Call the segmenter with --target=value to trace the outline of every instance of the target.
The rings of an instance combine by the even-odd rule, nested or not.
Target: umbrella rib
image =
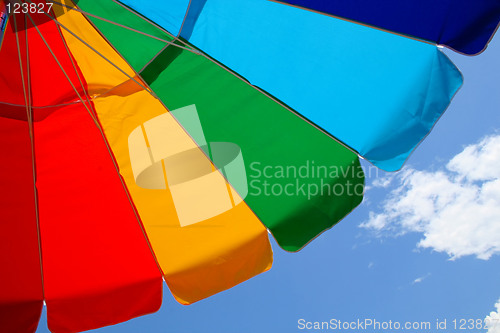
[[[146,90],[150,92],[155,98],[158,98],[153,92],[138,81],[133,77],[129,75],[123,70],[118,66],[111,61],[77,35],[61,23],[54,19],[44,11],[43,13],[50,18],[55,23],[59,26],[63,28],[68,32],[98,55],[116,68],[130,79]],[[86,17],[87,13],[78,9],[72,9],[79,12]],[[99,31],[91,21],[87,19],[91,25],[98,31]],[[193,50],[176,45],[182,48],[193,52]],[[167,42],[170,46],[173,42]],[[113,45],[107,41],[110,46]],[[26,0],[31,3],[31,0]],[[69,6],[63,5],[67,7]],[[109,91],[113,89],[107,90]],[[195,53],[198,54],[200,53]]]
[[[170,36],[174,40],[170,43],[175,46],[189,51],[197,55],[205,56],[201,51],[197,51],[197,48],[183,41],[180,37],[181,32],[188,15],[192,0],[190,0],[186,13],[179,32],[177,36],[175,36],[171,33],[159,25],[135,11],[130,8],[119,1],[113,0],[112,1],[132,14],[145,21],[156,27],[156,28]],[[160,51],[138,72],[140,73],[144,69],[162,53],[168,45]],[[174,44],[177,40],[185,46],[182,46],[178,44]]]
[[[41,278],[42,298],[45,299],[43,265],[42,256],[41,239],[38,204],[38,199],[36,185],[36,170],[34,144],[34,136],[31,107],[30,109],[31,101],[31,97],[27,97],[29,92],[25,91],[30,88],[26,86],[22,61],[20,44],[17,26],[16,14],[13,14],[14,24],[14,33],[16,37],[17,48],[23,88],[28,124],[30,140],[32,165],[33,187],[36,225],[37,227],[37,232],[40,268]],[[28,72],[26,73],[29,81],[29,66],[28,37],[28,33],[26,17],[25,16],[26,40],[26,46],[27,68]]]
[[[89,113],[94,121],[95,122],[96,121],[92,113],[71,80],[59,61],[59,60],[50,47],[48,43],[29,13],[27,13],[27,15],[39,35],[47,48],[56,62],[66,78],[72,87],[77,96]],[[33,2],[30,0],[26,0],[31,3]]]
[[[109,155],[113,163],[116,172],[129,203],[130,207],[131,207],[137,222],[139,225],[142,231],[151,253],[153,256],[160,272],[163,276],[163,273],[152,247],[143,226],[139,216],[123,178],[121,176],[118,165],[108,141],[101,124],[99,121],[95,108],[93,108],[96,117],[95,122],[98,129],[102,137]],[[88,97],[87,89],[85,88],[77,69],[62,33],[58,27],[59,33],[69,57],[70,57],[73,68],[77,76],[88,101],[91,106],[92,104]]]
[[[91,100],[89,99],[88,92],[84,84],[76,67],[72,56],[68,48],[65,38],[64,38],[59,26],[56,25],[57,30],[70,60],[74,71],[77,77],[80,84],[80,86],[85,96],[85,98],[88,104],[90,109],[93,111],[93,115],[97,118],[97,113],[95,109],[93,108]],[[55,17],[54,16],[53,21],[55,21]]]
[[[111,60],[108,59],[98,51],[80,38],[69,29],[56,20],[54,21],[63,27],[67,31],[97,54],[115,67],[119,70],[129,78],[135,82],[155,98],[159,100],[159,98],[145,82],[140,79],[141,83],[135,79],[135,77],[140,78],[140,76],[133,68],[130,64],[116,49],[112,44],[86,15],[83,11],[81,13],[87,21],[95,30],[106,42],[123,60],[135,74],[134,78],[128,74],[118,66],[114,64]]]
[[[131,70],[133,70],[138,77],[140,77],[140,75],[127,61],[123,55],[118,51],[95,25],[91,20],[87,18],[88,22],[92,25],[101,36],[115,51],[120,57],[126,61],[129,66]],[[170,110],[165,104],[155,93],[149,86],[146,82],[144,83],[151,89],[147,90],[151,95],[157,99],[160,104],[164,107],[167,112],[170,112]],[[196,144],[196,140],[194,140],[187,130],[180,124],[178,120],[174,118],[177,123],[184,131],[193,141],[198,147],[205,156],[213,163],[208,155]],[[165,276],[164,272],[156,258],[156,256],[152,247],[150,247],[154,257],[163,276]],[[148,244],[150,244],[147,234],[143,231],[145,236],[148,240]],[[200,53],[195,53],[198,55],[203,55]],[[226,177],[221,173],[222,177]],[[180,43],[183,41],[179,39]],[[125,9],[129,10],[126,6]],[[161,27],[160,30],[164,31]],[[165,32],[170,35],[166,30]],[[138,16],[142,19],[144,18]]]
[[[145,69],[159,56],[166,50],[168,46],[173,45],[183,49],[188,50],[198,55],[202,55],[201,54],[200,52],[195,52],[197,51],[192,48],[185,47],[178,45],[180,44],[173,44],[177,41],[183,42],[180,40],[180,36],[185,22],[187,18],[190,8],[192,0],[190,0],[187,9],[181,26],[179,32],[172,42],[160,50],[149,62],[144,65],[142,69],[137,72],[140,73]]]
[[[74,33],[69,29],[59,22],[53,18],[53,22],[65,29],[68,32],[98,55],[109,63],[129,78],[142,87],[146,90],[148,90],[145,86],[135,79],[129,75],[122,69],[94,48],[91,46],[81,38]],[[45,15],[52,19],[48,14],[44,12]],[[26,0],[31,3],[33,2],[30,0]]]
[[[205,58],[235,77],[259,92],[293,114],[317,129],[336,142],[359,157],[364,159],[359,153],[317,125],[301,115],[296,111],[263,90],[253,85],[248,81],[237,73],[224,66],[200,50],[197,54]],[[124,5],[116,0],[111,0],[133,14],[161,30],[173,38],[178,40],[187,47],[191,47],[197,50],[195,46],[188,43],[182,39],[174,36],[165,29],[141,14]],[[157,98],[167,110],[169,110],[160,98]],[[254,214],[256,213],[250,208]],[[321,233],[322,235],[326,230]],[[107,39],[103,35],[103,38]]]
[[[196,52],[195,50],[175,44],[175,40],[173,41],[169,41],[141,31],[124,25],[107,19],[88,12],[82,10],[78,8],[69,6],[65,4],[57,2],[58,1],[52,1],[53,3],[58,5],[62,7],[65,7],[78,12],[82,14],[86,15],[122,28],[126,29],[151,38],[165,43],[167,44],[171,44],[183,49],[188,50],[186,51]]]
[[[357,155],[360,159],[365,159],[360,153],[355,150],[331,134],[321,127],[305,117],[267,92],[260,88],[252,84],[247,80],[239,74],[221,64],[216,60],[206,54],[195,46],[185,41],[181,38],[177,39],[187,47],[192,47],[199,50],[198,56],[199,55],[205,58],[229,73],[246,84],[259,92],[298,117],[312,126],[324,134],[350,151]],[[116,0],[111,0],[114,2],[131,12],[131,13],[148,22],[154,26],[175,38],[172,34],[165,29],[148,18],[137,12],[122,4]]]
[[[114,166],[115,170],[124,190],[137,221],[140,226],[149,248],[160,272],[163,276],[163,273],[148,239],[134,205],[133,204],[128,191],[121,176],[115,159],[111,151],[108,143],[99,122],[94,116],[91,111],[83,100],[81,96],[74,85],[71,81],[68,75],[60,63],[57,57],[51,49],[43,35],[40,31],[31,17],[30,13],[27,13],[28,18],[30,19],[38,33],[54,59],[77,95],[81,101],[100,132],[102,136],[107,149]],[[30,2],[32,0],[26,0]],[[45,11],[44,13],[48,15]],[[57,20],[52,20],[55,22]]]

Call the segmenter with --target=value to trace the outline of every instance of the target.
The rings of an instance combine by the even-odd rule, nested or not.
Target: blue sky
[[[365,201],[348,217],[298,253],[291,254],[281,250],[273,240],[274,268],[232,289],[190,306],[183,306],[177,303],[165,287],[163,306],[158,313],[135,319],[125,323],[101,329],[95,332],[302,332],[297,321],[321,322],[336,319],[343,322],[370,319],[380,322],[430,322],[432,326],[427,332],[436,332],[436,320],[447,320],[447,332],[454,332],[452,319],[483,319],[493,311],[500,298],[500,213],[500,138],[500,36],[496,35],[483,55],[468,57],[446,51],[465,76],[465,84],[433,131],[411,156],[404,170],[398,173],[387,173],[369,168]],[[47,332],[45,311],[37,332]],[[487,330],[464,330],[472,332],[487,332]]]

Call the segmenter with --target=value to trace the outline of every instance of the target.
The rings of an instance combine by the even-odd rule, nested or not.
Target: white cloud
[[[459,154],[452,159],[448,164],[448,169],[466,177],[472,181],[491,180],[500,178],[500,168],[498,164],[500,160],[500,135],[495,136],[491,136],[485,139],[478,144],[468,146]]]
[[[493,311],[485,318],[485,324],[486,322],[488,326],[488,330],[487,333],[500,333],[500,298],[496,304],[495,305],[496,311],[497,312]]]
[[[416,246],[423,248],[427,248],[446,253],[453,259],[468,255],[474,255],[481,259],[488,260],[492,255],[500,254],[500,134],[486,138],[479,143],[468,146],[451,160],[444,169],[434,172],[417,170],[408,168],[399,173],[394,181],[398,186],[389,194],[389,199],[384,202],[381,212],[370,212],[368,221],[362,223],[361,227],[374,230],[380,233],[389,232],[396,235],[400,235],[410,232],[422,233],[423,237]],[[385,185],[386,179],[379,183]]]
[[[371,185],[376,188],[388,188],[393,180],[395,178],[391,175],[383,177],[380,178],[377,178],[373,181]]]
[[[420,283],[431,275],[430,273],[429,273],[425,275],[417,278],[412,282],[413,285],[416,284]]]

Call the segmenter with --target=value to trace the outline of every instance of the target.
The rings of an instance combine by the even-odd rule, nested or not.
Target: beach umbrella
[[[436,44],[445,44],[466,54],[483,50],[499,22],[499,1],[445,2],[435,10],[427,3],[410,1],[407,6],[383,3],[377,12],[371,4],[357,4],[370,19],[350,5],[329,6],[320,1],[279,3],[265,0],[176,0],[167,2],[98,0],[99,1],[0,1],[1,18],[0,51],[0,169],[1,173],[0,226],[0,325],[3,331],[35,331],[45,301],[49,328],[55,332],[81,331],[118,323],[160,308],[163,278],[178,301],[187,305],[229,288],[271,268],[272,260],[269,232],[286,251],[297,251],[343,218],[363,200],[364,175],[359,156],[384,170],[397,171],[437,121],[462,83],[462,75]],[[417,7],[426,13],[424,34],[390,19],[414,14]],[[456,27],[454,15],[465,16],[464,26]],[[421,26],[420,21],[401,20],[412,28]]]

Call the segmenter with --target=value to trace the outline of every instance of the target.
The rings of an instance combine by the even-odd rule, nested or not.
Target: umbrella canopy
[[[270,1],[176,0],[169,3],[101,0],[51,1],[0,1],[2,11],[0,61],[0,154],[1,158],[0,227],[0,324],[4,331],[34,332],[45,300],[50,330],[57,332],[81,331],[118,323],[160,308],[163,278],[178,301],[187,305],[229,288],[271,268],[272,252],[267,233],[271,233],[284,250],[296,251],[341,220],[362,201],[364,178],[358,155],[387,170],[397,170],[437,121],[462,83],[461,74],[435,44],[330,16],[330,8],[309,7],[319,12]],[[491,5],[474,8],[491,16],[486,26],[498,25],[500,3],[483,1]],[[484,34],[476,34],[466,44],[486,43]],[[432,40],[424,35],[393,28],[398,32]],[[470,19],[478,25],[485,23],[473,14]],[[337,15],[360,21],[341,12]],[[448,17],[447,10],[435,17]]]
[[[446,46],[464,54],[473,55],[484,51],[499,25],[500,11],[498,0],[463,1],[443,0],[438,2],[430,0],[416,0],[404,1],[390,0],[382,2],[362,0],[346,1],[292,0],[284,1],[278,0],[277,2],[284,3],[354,21]]]

